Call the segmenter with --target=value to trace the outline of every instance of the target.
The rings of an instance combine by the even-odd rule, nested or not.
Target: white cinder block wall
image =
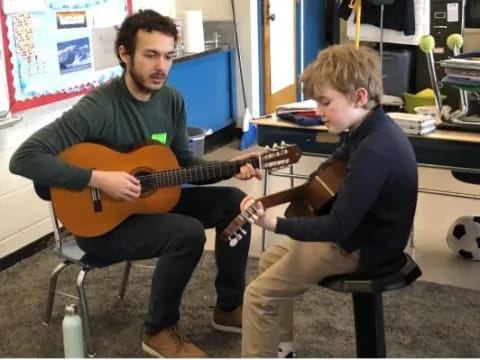
[[[10,173],[8,166],[10,158],[17,147],[29,136],[38,129],[52,121],[77,101],[78,97],[18,113],[23,116],[23,120],[11,128],[0,130],[0,180],[0,226],[0,259],[13,252],[31,243],[52,231],[49,215],[47,202],[41,200],[35,195],[31,181]]]

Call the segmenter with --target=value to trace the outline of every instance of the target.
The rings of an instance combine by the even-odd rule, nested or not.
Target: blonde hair
[[[301,80],[304,84],[304,93],[308,98],[317,99],[321,96],[323,89],[328,85],[343,94],[350,100],[353,100],[356,90],[363,87],[368,91],[369,98],[365,108],[371,109],[380,104],[380,100],[383,94],[383,87],[378,53],[374,50],[367,47],[361,46],[357,49],[352,45],[334,45],[320,51],[315,61],[308,65],[301,77]]]

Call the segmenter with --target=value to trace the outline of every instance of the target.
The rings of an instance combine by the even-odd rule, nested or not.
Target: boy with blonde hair
[[[302,76],[305,94],[316,101],[318,114],[324,121],[330,133],[341,134],[341,144],[330,158],[312,173],[311,177],[339,158],[346,161],[346,170],[342,185],[328,214],[309,217],[284,218],[271,216],[265,212],[260,202],[255,205],[258,217],[254,223],[265,229],[289,237],[264,251],[259,262],[259,275],[247,288],[244,296],[242,342],[242,357],[295,357],[293,345],[293,302],[295,297],[302,294],[328,276],[354,272],[369,272],[374,271],[400,255],[406,245],[413,221],[416,205],[418,187],[416,161],[410,142],[401,130],[384,112],[379,103],[383,92],[378,55],[374,50],[364,47],[357,49],[349,45],[334,45],[320,52],[316,60],[308,66]],[[241,206],[243,211],[255,201],[250,195],[244,199]]]

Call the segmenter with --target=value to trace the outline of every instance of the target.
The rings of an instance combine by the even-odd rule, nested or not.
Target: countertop
[[[215,47],[213,46],[208,46],[208,44],[205,48],[205,51],[193,53],[189,53],[185,52],[182,51],[178,53],[176,58],[174,59],[174,63],[179,63],[201,57],[230,49],[232,47],[229,45],[220,45]]]

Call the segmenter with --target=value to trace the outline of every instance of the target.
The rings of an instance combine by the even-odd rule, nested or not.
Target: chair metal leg
[[[130,261],[125,262],[125,266],[121,282],[119,291],[119,295],[118,295],[120,299],[123,299],[125,294],[126,288],[128,281],[129,276],[131,267],[132,265]]]
[[[386,358],[386,349],[384,329],[382,296],[382,293],[352,293],[353,300],[357,357],[366,358],[378,357],[382,358]]]
[[[69,260],[65,260],[59,264],[52,272],[49,281],[49,286],[47,296],[46,307],[44,315],[43,324],[45,325],[49,325],[51,318],[56,288],[58,277],[63,270],[73,263]]]
[[[87,301],[84,289],[84,282],[88,269],[83,268],[79,273],[77,279],[77,290],[79,299],[80,315],[82,319],[84,333],[85,335],[85,342],[87,350],[88,357],[95,357],[96,353],[94,345],[92,340],[91,331],[89,320],[89,315]]]

